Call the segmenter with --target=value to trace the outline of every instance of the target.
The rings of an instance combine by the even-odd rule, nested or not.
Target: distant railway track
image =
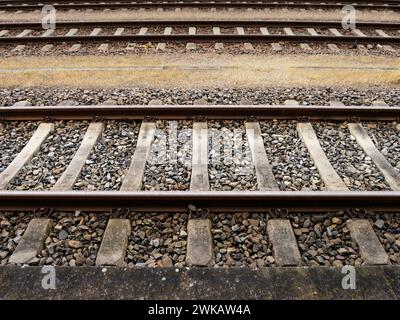
[[[110,9],[154,9],[196,8],[209,9],[213,8],[220,9],[234,8],[239,9],[245,9],[249,8],[258,9],[276,9],[281,8],[304,9],[339,9],[347,4],[351,4],[357,9],[380,10],[391,10],[398,11],[400,7],[399,1],[342,1],[338,2],[320,1],[304,1],[300,2],[288,1],[267,1],[263,0],[259,1],[193,1],[142,1],[130,2],[126,1],[114,2],[106,1],[102,2],[98,1],[84,1],[80,2],[66,1],[31,1],[9,0],[0,2],[0,10],[5,11],[16,11],[21,10],[25,11],[40,10],[44,4],[52,4],[56,9],[63,10],[76,9],[80,10],[93,9],[99,10]]]
[[[55,30],[43,30],[41,23],[29,22],[7,23],[0,23],[1,34],[0,39],[0,44],[66,43],[133,42],[279,42],[342,43],[387,44],[400,44],[400,23],[372,22],[359,22],[355,30],[343,30],[340,21],[298,21],[264,20],[160,20],[155,21],[145,20],[132,20],[130,21],[62,21],[58,23]],[[129,28],[128,32],[123,28]],[[118,28],[116,32],[113,28]],[[199,34],[197,29],[201,30]]]

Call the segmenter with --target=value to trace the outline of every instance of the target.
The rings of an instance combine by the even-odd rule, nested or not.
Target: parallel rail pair
[[[189,204],[214,211],[227,211],[248,210],[265,212],[271,209],[286,209],[290,211],[326,211],[358,208],[385,211],[397,211],[400,207],[400,191],[361,192],[349,191],[264,191],[232,192],[205,191],[157,192],[135,191],[47,191],[43,192],[25,191],[0,191],[0,209],[5,210],[15,210],[41,208],[52,208],[62,210],[91,210],[106,211],[117,208],[127,208],[140,211],[187,211]],[[400,107],[370,107],[364,106],[354,107],[336,106],[304,107],[283,105],[285,106],[128,106],[88,106],[66,107],[0,107],[0,115],[1,121],[22,120],[44,120],[48,121],[62,119],[84,120],[107,119],[139,119],[147,121],[154,119],[193,119],[199,121],[210,119],[241,119],[251,121],[258,119],[296,119],[307,122],[312,119],[333,121],[342,120],[361,121],[365,120],[388,121],[399,121]]]
[[[0,35],[0,44],[23,44],[46,43],[73,43],[142,42],[216,42],[220,41],[227,42],[277,42],[281,41],[290,42],[342,43],[387,44],[400,44],[400,23],[372,22],[360,22],[352,33],[341,33],[342,24],[338,21],[301,21],[257,20],[162,20],[153,21],[147,20],[142,21],[138,20],[122,21],[59,21],[55,28],[60,29],[77,28],[81,29],[96,28],[117,28],[122,30],[111,33],[102,34],[102,29],[88,35],[79,35],[76,29],[73,34],[53,35],[54,30],[46,30],[40,35],[30,36],[31,30],[43,30],[42,24],[34,22],[0,23],[0,30],[4,30]],[[147,34],[147,28],[156,28],[158,27],[169,27],[171,31],[158,34]],[[172,27],[177,28],[188,27],[194,30],[188,34],[173,34]],[[210,34],[196,34],[196,27],[210,27],[214,31]],[[236,33],[229,33],[213,32],[221,27],[226,28],[242,29]],[[132,34],[125,34],[123,28],[142,28],[143,32]],[[23,30],[19,35],[9,36],[9,30]],[[329,29],[328,34],[321,34],[313,28]],[[282,28],[282,32],[270,32],[267,28]],[[372,29],[372,35],[364,34],[360,29]],[[255,32],[245,33],[244,28],[257,28]],[[308,30],[297,33],[296,28]],[[384,30],[394,31],[390,36]]]
[[[368,2],[357,1],[325,2],[316,0],[312,1],[293,2],[289,1],[231,1],[195,1],[191,0],[187,1],[138,1],[105,2],[93,1],[74,2],[68,1],[55,1],[49,0],[43,1],[8,0],[0,2],[0,10],[7,11],[14,11],[21,10],[26,11],[39,10],[43,7],[43,3],[53,5],[56,9],[63,10],[76,9],[80,10],[89,9],[120,9],[124,8],[131,9],[138,9],[142,8],[149,9],[167,8],[165,9],[178,8],[216,8],[221,9],[232,8],[243,9],[247,8],[262,9],[269,9],[288,8],[299,9],[303,8],[310,9],[339,9],[348,4],[352,5],[357,9],[380,10],[391,10],[396,11],[400,10],[400,6],[398,2],[394,1],[366,1]]]

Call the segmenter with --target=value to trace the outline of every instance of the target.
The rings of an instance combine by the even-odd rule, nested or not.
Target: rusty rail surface
[[[144,119],[148,118],[161,119],[196,119],[200,118],[211,119],[249,119],[253,118],[262,119],[293,119],[306,118],[314,120],[356,120],[395,121],[400,119],[400,106],[385,107],[381,106],[303,106],[277,105],[170,105],[166,106],[152,105],[134,105],[108,106],[90,105],[88,106],[43,106],[21,107],[0,107],[0,119],[5,120],[89,120],[96,118],[105,119]]]
[[[199,2],[191,0],[187,1],[172,1],[166,2],[154,0],[150,2],[139,1],[135,3],[120,1],[122,2],[112,2],[86,1],[82,2],[76,1],[73,2],[64,0],[58,1],[51,0],[41,1],[8,0],[4,1],[0,1],[0,10],[9,11],[23,10],[28,11],[37,10],[42,8],[44,3],[52,5],[57,9],[62,10],[76,9],[80,10],[85,9],[117,9],[126,8],[131,9],[144,8],[148,9],[163,8],[238,8],[236,9],[251,8],[259,9],[268,8],[272,9],[285,8],[303,8],[314,9],[318,8],[325,9],[339,9],[348,4],[353,5],[356,9],[383,10],[400,10],[400,6],[398,2],[394,1],[372,1],[364,2],[360,1],[356,2],[347,1],[343,1],[339,4],[335,2],[311,1],[298,2],[276,1],[233,1],[229,2],[225,1],[203,1]]]
[[[62,192],[52,191],[1,191],[0,196],[0,210],[16,211],[21,210],[29,210],[43,208],[58,210],[76,210],[107,211],[121,208],[139,211],[179,212],[188,211],[189,205],[215,212],[235,212],[242,210],[257,212],[269,212],[278,209],[280,214],[287,212],[326,212],[337,210],[353,209],[387,211],[396,212],[400,207],[400,192],[394,191],[211,191],[203,192],[181,191],[142,191],[136,192],[114,191],[66,191]]]

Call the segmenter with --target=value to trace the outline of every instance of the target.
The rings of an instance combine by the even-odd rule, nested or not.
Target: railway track
[[[0,107],[2,160],[0,175],[0,255],[1,298],[33,297],[40,298],[110,298],[104,291],[84,289],[100,285],[126,298],[163,298],[176,291],[175,298],[211,297],[210,288],[218,288],[224,280],[231,284],[219,298],[282,298],[281,287],[290,289],[295,278],[297,290],[289,290],[292,298],[349,298],[349,292],[335,289],[343,276],[340,271],[343,265],[356,265],[358,290],[350,293],[352,298],[370,297],[372,286],[375,298],[398,298],[399,293],[394,281],[400,262],[399,216],[400,200],[400,173],[392,154],[382,150],[376,133],[380,130],[398,132],[400,106],[345,106],[334,103],[330,106],[298,106],[294,100],[280,106],[103,106]],[[216,128],[224,131],[224,126],[215,126],[215,121],[225,122],[243,126],[254,169],[256,188],[251,191],[218,191],[212,188],[212,167],[207,165],[210,140],[209,132]],[[146,175],[154,173],[154,167],[145,165],[151,158],[151,146],[160,142],[155,132],[161,121],[188,122],[191,139],[180,143],[178,154],[183,144],[189,144],[190,171],[189,188],[185,191],[145,191]],[[282,137],[276,122],[285,121],[285,128],[292,124],[297,136],[296,148],[290,145],[289,149],[304,149],[310,156],[325,186],[323,191],[287,191],[279,181],[275,161],[269,151],[278,140],[269,145],[266,136]],[[370,166],[356,165],[365,170],[376,169],[388,187],[386,191],[354,191],[337,168],[319,126],[321,122],[336,123],[354,137],[353,141],[369,159],[363,158]],[[57,163],[52,153],[58,156],[52,132],[79,122],[84,122],[80,147],[64,155],[66,166],[47,190],[39,191],[10,188],[24,169],[39,159],[51,164]],[[122,146],[108,129],[125,121],[120,131],[135,148],[131,157],[123,151],[126,164],[121,186],[113,191],[75,190],[74,185],[85,168],[94,165],[93,158],[99,152],[111,155]],[[37,283],[41,278],[36,276],[44,265],[56,266],[57,290],[43,291]],[[145,290],[150,284],[159,283],[160,277],[165,277],[165,289]],[[76,133],[66,130],[60,145],[67,145]],[[15,277],[24,280],[27,290],[16,290]],[[29,134],[30,138],[19,139],[18,134],[26,123]],[[12,136],[14,152],[8,155],[7,136]],[[104,150],[95,146],[107,140],[112,149]],[[91,280],[83,289],[80,281],[84,276]],[[272,133],[265,129],[274,122]],[[15,140],[21,145],[15,153]],[[97,165],[107,161],[97,158]],[[230,266],[251,268],[220,268]],[[321,266],[317,268],[304,268],[304,266]],[[119,279],[126,279],[123,286]]]
[[[275,9],[282,8],[305,9],[341,9],[344,5],[349,4],[353,5],[357,9],[380,10],[388,10],[399,11],[400,5],[397,1],[378,1],[354,2],[348,1],[334,2],[312,1],[297,2],[287,1],[217,1],[146,1],[126,2],[128,1],[113,2],[103,1],[105,2],[93,1],[78,2],[62,1],[18,1],[7,0],[0,2],[0,11],[26,11],[41,10],[44,4],[50,4],[59,10],[65,10],[76,9],[80,10],[91,9],[101,10],[108,9],[173,9],[180,8],[225,9],[229,8],[244,9],[252,8],[255,9]]]
[[[387,209],[392,210],[398,208],[400,199],[399,173],[392,165],[396,166],[396,160],[388,161],[375,146],[376,142],[368,138],[368,132],[360,121],[398,121],[399,107],[355,107],[333,106],[321,108],[317,107],[302,107],[294,106],[239,106],[235,107],[219,106],[194,107],[173,106],[166,108],[155,106],[135,106],[109,107],[105,106],[81,107],[0,107],[0,117],[5,121],[34,121],[46,119],[52,119],[37,125],[36,133],[30,132],[31,140],[25,148],[20,147],[20,154],[11,154],[6,157],[8,165],[3,165],[1,176],[0,208],[4,210],[17,210],[48,205],[57,209],[88,208],[92,210],[109,210],[118,205],[137,210],[185,211],[190,203],[218,211],[235,211],[239,206],[246,210],[265,211],[265,202],[275,208],[282,207],[302,211],[313,210],[325,211],[358,207]],[[100,138],[105,126],[101,121],[83,122],[92,119],[101,119],[105,121],[142,120],[141,124],[132,124],[129,130],[141,129],[132,138],[139,151],[133,153],[130,167],[125,160],[125,181],[120,181],[119,188],[109,186],[102,190],[112,190],[120,192],[90,191],[74,187],[87,160],[95,153],[96,143]],[[376,167],[376,174],[380,173],[380,186],[359,188],[341,171],[342,180],[332,166],[325,153],[330,154],[329,148],[321,149],[316,133],[321,134],[321,129],[314,130],[310,121],[352,121],[357,121],[345,126],[355,138],[360,149],[367,153]],[[253,185],[245,184],[240,189],[230,188],[231,192],[224,192],[224,185],[212,183],[210,188],[209,176],[213,174],[213,164],[207,166],[210,140],[215,138],[209,132],[223,132],[212,121],[228,121],[227,119],[242,120],[241,128],[244,139],[242,148],[248,148],[251,161],[246,164],[254,169],[246,175],[253,175]],[[310,165],[319,175],[324,185],[312,187],[304,181],[307,191],[300,185],[288,187],[283,179],[274,177],[280,169],[272,168],[264,149],[262,128],[267,131],[272,119],[286,121],[301,119],[296,124],[284,122],[284,126],[293,126],[293,139],[301,138],[293,146],[300,143],[317,167]],[[34,184],[27,188],[17,186],[24,186],[23,169],[41,147],[55,149],[50,144],[46,146],[46,139],[59,123],[51,123],[61,119],[79,121],[88,129],[80,141],[81,145],[58,172],[58,180],[54,178],[38,188],[41,192],[26,192],[21,190],[37,190]],[[189,163],[203,156],[201,163],[185,164],[187,172],[179,171],[180,175],[188,177],[188,181],[172,181],[172,186],[156,190],[146,186],[146,173],[152,174],[154,167],[160,165],[152,156],[156,151],[151,149],[153,138],[158,144],[162,139],[156,120],[194,121],[185,128],[176,127],[190,136],[186,145],[194,144],[187,150],[181,144],[179,148],[190,154]],[[207,119],[212,122],[207,131]],[[176,188],[176,184],[182,184],[184,188]],[[142,192],[146,190],[153,190],[158,192]],[[160,171],[161,176],[169,174]],[[388,130],[397,131],[389,126]]]
[[[43,31],[41,23],[24,22],[14,23],[0,23],[1,34],[0,39],[0,44],[7,44],[20,45],[42,43],[52,44],[59,43],[102,43],[106,44],[112,42],[157,42],[161,43],[170,42],[185,42],[190,43],[201,42],[232,43],[236,42],[252,43],[276,43],[279,47],[279,42],[298,43],[325,43],[332,44],[349,43],[354,45],[361,44],[399,45],[400,41],[400,24],[394,23],[362,22],[357,24],[357,29],[351,30],[341,29],[341,22],[333,21],[268,21],[246,20],[236,21],[216,20],[188,21],[168,20],[150,21],[82,21],[78,22],[64,21],[57,23],[57,29]]]

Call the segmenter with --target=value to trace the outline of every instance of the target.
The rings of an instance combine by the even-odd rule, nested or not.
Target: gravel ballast
[[[209,158],[208,169],[210,185],[211,190],[227,191],[238,190],[257,190],[257,181],[256,177],[250,149],[247,139],[245,128],[242,122],[234,121],[225,121],[221,122],[215,121],[207,121],[209,141],[208,150]]]
[[[159,99],[165,104],[177,104],[192,105],[196,99],[203,99],[209,104],[240,104],[245,100],[253,104],[283,104],[285,100],[296,99],[300,105],[329,105],[330,100],[337,100],[346,105],[372,105],[373,101],[382,100],[391,106],[400,105],[400,88],[393,88],[373,87],[366,89],[354,89],[325,87],[319,88],[303,88],[299,87],[293,88],[276,87],[272,88],[218,88],[194,89],[188,90],[176,88],[167,89],[151,88],[91,89],[25,88],[0,88],[0,106],[10,106],[19,101],[27,101],[33,105],[56,105],[66,100],[72,100],[81,105],[92,105],[101,104],[107,101],[120,105],[132,104],[147,105],[152,99]]]
[[[342,123],[314,122],[313,126],[322,147],[335,170],[343,180],[350,190],[361,191],[369,191],[390,190],[389,186],[380,172],[369,157],[366,156],[362,149],[358,145],[353,136],[351,135],[346,122]]]
[[[137,137],[139,132],[139,123],[123,121],[110,121],[104,124],[105,128],[102,135],[95,145],[91,154],[87,160],[85,165],[82,169],[81,173],[74,186],[74,190],[119,190],[130,165],[130,161],[135,149],[137,141]]]
[[[62,174],[70,162],[77,150],[88,126],[88,123],[84,121],[80,122],[74,121],[59,121],[54,123],[55,129],[42,144],[39,152],[34,156],[30,162],[23,167],[19,173],[10,183],[9,189],[16,190],[43,190],[51,188]]]
[[[42,265],[56,265],[71,266],[94,265],[103,235],[109,218],[109,214],[87,213],[77,211],[74,213],[58,213],[52,217],[52,228],[50,233],[45,242],[45,247],[39,255],[32,263]]]
[[[322,44],[317,42],[310,43],[311,50],[305,50],[301,48],[299,43],[279,42],[280,46],[280,50],[276,50],[272,47],[270,42],[252,42],[253,50],[245,50],[244,43],[228,42],[223,42],[224,46],[223,50],[215,50],[215,42],[202,42],[196,41],[196,48],[192,51],[200,53],[220,53],[236,55],[239,54],[267,54],[271,55],[282,54],[295,54],[300,56],[315,55],[327,56],[340,54],[346,56],[370,56],[399,57],[399,46],[395,44],[390,45],[393,50],[386,50],[381,44],[369,44],[365,45],[359,49],[348,43],[344,43],[338,44],[337,49],[333,50],[329,48],[327,43]],[[123,42],[111,42],[105,52],[99,49],[100,44],[88,43],[83,43],[81,47],[78,51],[69,51],[73,43],[56,44],[48,51],[42,51],[44,44],[27,44],[22,51],[12,51],[16,45],[0,45],[0,56],[5,58],[16,56],[48,56],[61,55],[66,56],[83,55],[121,55],[144,54],[150,55],[170,53],[173,54],[187,54],[186,43],[165,42],[166,46],[165,50],[157,50],[158,42],[136,43],[132,42],[133,45]]]
[[[336,213],[305,215],[290,215],[290,219],[298,244],[302,258],[303,264],[309,266],[332,266],[339,267],[345,265],[353,265],[360,266],[363,261],[360,256],[359,250],[357,244],[351,238],[350,233],[346,226],[346,221],[349,217],[341,211]]]
[[[377,147],[380,151],[394,168],[396,168],[400,173],[400,123],[396,122],[370,122],[362,124],[367,130],[369,135],[374,142]]]
[[[0,212],[0,265],[4,265],[7,264],[10,257],[13,252],[20,241],[24,232],[33,216],[29,213],[25,212],[16,213],[18,212]]]
[[[129,267],[182,267],[185,265],[187,232],[186,228],[187,224],[188,214],[182,214],[178,213],[174,214],[152,213],[138,213],[130,215],[131,225],[132,231],[128,241],[128,246],[125,261]]]
[[[260,125],[265,147],[270,164],[276,180],[281,190],[285,190],[292,191],[301,190],[305,191],[310,190],[324,190],[326,189],[314,164],[309,155],[308,151],[298,135],[296,129],[296,121],[260,121]]]
[[[248,266],[254,268],[274,265],[275,261],[273,256],[271,243],[269,242],[266,230],[266,215],[253,213],[223,213],[219,214],[215,214],[211,216],[212,226],[212,233],[214,245],[215,267],[241,267]]]
[[[132,230],[129,239],[124,263],[129,267],[185,267],[187,239],[187,224],[189,215],[185,213],[119,213],[61,212],[28,212],[0,212],[0,264],[5,266],[21,239],[31,219],[40,217],[51,219],[51,228],[43,249],[29,264],[35,265],[82,266],[94,265],[106,226],[110,218],[125,218],[130,220]],[[247,212],[210,214],[215,260],[215,267],[246,267],[257,268],[276,265],[272,246],[268,238],[266,227],[269,219],[281,218],[289,219],[293,228],[304,266],[335,266],[352,265],[359,266],[363,264],[357,244],[352,240],[345,223],[350,219],[368,219],[389,257],[392,264],[400,264],[400,224],[399,213],[382,213],[349,211],[345,211],[325,213],[292,213],[288,214],[252,213]]]
[[[192,153],[192,122],[188,121],[157,121],[156,126],[155,136],[151,146],[147,162],[143,179],[142,189],[151,191],[160,190],[166,191],[171,190],[189,190],[190,184]]]
[[[400,264],[400,217],[398,213],[375,213],[377,214],[371,213],[369,215],[369,220],[374,229],[374,230],[388,255],[392,264]]]
[[[34,133],[39,123],[33,122],[19,122],[13,121],[7,122],[5,121],[0,123],[0,173],[13,161],[15,157],[23,148],[32,136]]]

